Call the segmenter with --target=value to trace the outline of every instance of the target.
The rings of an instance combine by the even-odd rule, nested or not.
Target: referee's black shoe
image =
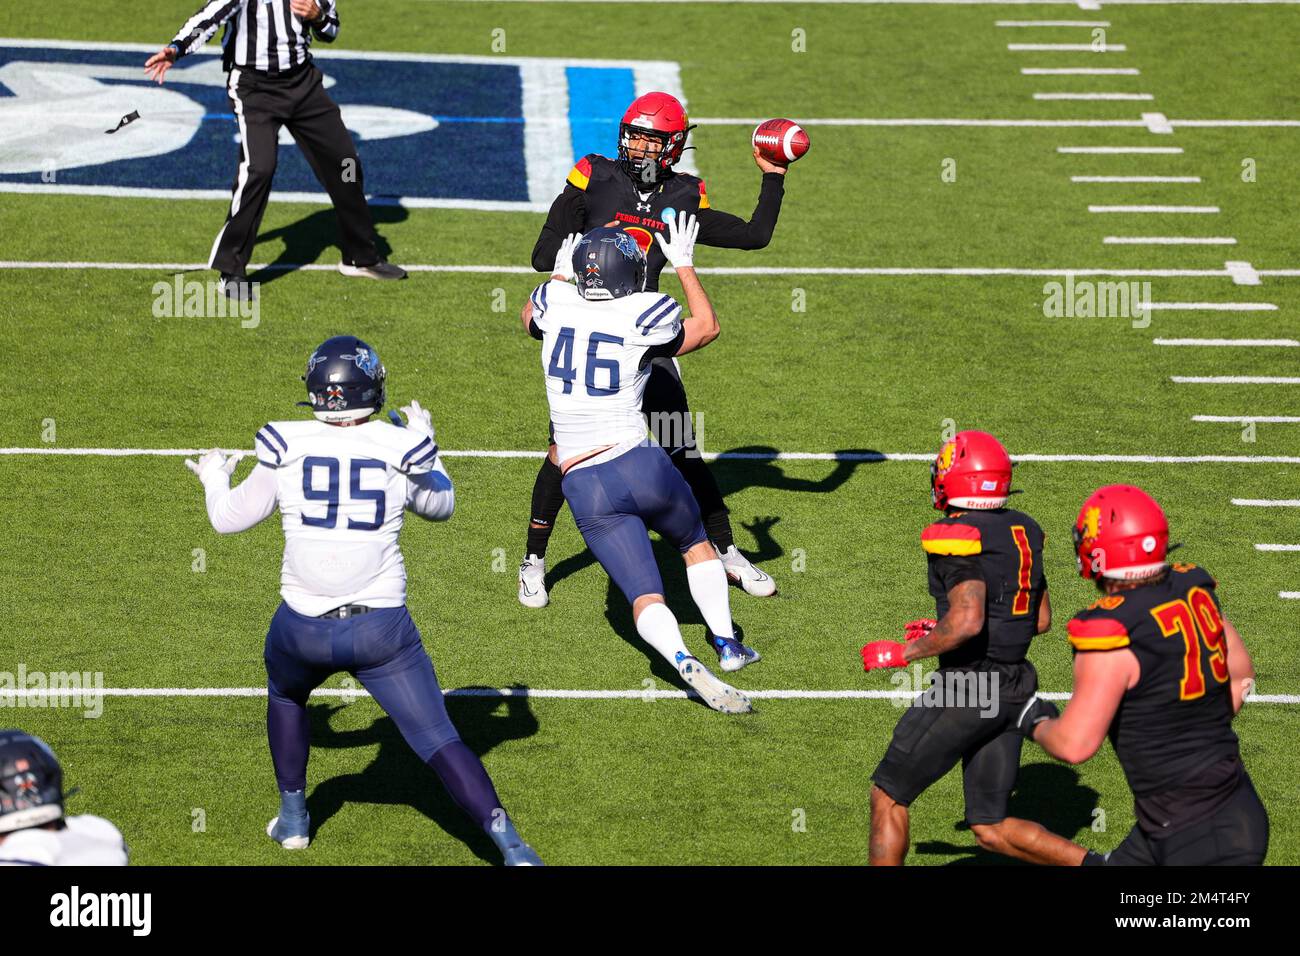
[[[256,284],[249,281],[246,276],[222,273],[220,283],[221,293],[232,301],[256,301],[258,297]]]
[[[407,272],[400,267],[381,259],[370,265],[356,265],[341,261],[338,268],[340,273],[349,277],[363,277],[380,280],[399,280],[407,278]]]

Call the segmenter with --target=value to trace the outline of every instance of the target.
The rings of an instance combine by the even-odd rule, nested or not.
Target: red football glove
[[[931,619],[919,619],[908,622],[905,626],[904,631],[904,635],[907,642],[911,642],[929,634],[937,624],[937,620]]]
[[[862,658],[865,672],[875,669],[907,666],[903,656],[904,645],[896,642],[880,640],[869,643],[861,649]]]

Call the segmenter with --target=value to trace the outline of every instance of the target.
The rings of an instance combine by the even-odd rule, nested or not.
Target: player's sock
[[[476,823],[496,839],[491,830],[494,821],[505,817],[500,801],[491,780],[479,759],[462,740],[457,739],[443,746],[426,761],[439,777],[454,802]]]
[[[544,558],[555,521],[564,504],[564,496],[562,488],[562,474],[559,467],[547,457],[538,472],[533,489],[530,524],[528,530],[525,554],[533,554]]]
[[[728,511],[725,507],[720,510],[703,515],[703,523],[709,539],[720,551],[725,552],[734,544],[734,537]]]
[[[686,571],[691,595],[713,636],[725,638],[734,638],[733,625],[729,605],[729,593],[727,576],[720,560],[708,560],[687,566]]]
[[[310,745],[310,729],[306,708],[280,695],[272,686],[268,698],[267,721],[268,740],[278,786],[281,792],[304,790]]]
[[[654,603],[643,608],[636,620],[636,628],[641,637],[675,668],[677,667],[677,655],[693,656],[684,644],[676,618],[664,603]]]

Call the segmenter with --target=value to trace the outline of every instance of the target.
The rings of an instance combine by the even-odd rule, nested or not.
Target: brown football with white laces
[[[756,127],[752,136],[752,142],[766,161],[782,165],[787,165],[797,160],[807,153],[810,145],[809,137],[802,127],[790,119],[777,118],[765,121]]]

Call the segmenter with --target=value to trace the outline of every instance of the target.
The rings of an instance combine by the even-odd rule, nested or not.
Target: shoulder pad
[[[604,164],[608,164],[611,160],[599,154],[588,154],[577,161],[567,177],[567,182],[579,189],[585,191],[595,171]]]
[[[1082,616],[1077,616],[1068,622],[1067,632],[1070,643],[1076,651],[1100,651],[1117,649],[1129,646],[1130,642],[1129,634],[1124,624],[1119,620],[1109,617],[1092,615],[1084,611]]]
[[[259,461],[270,467],[279,467],[283,462],[289,448],[288,443],[281,431],[276,428],[274,423],[268,423],[258,430],[255,436],[254,451]]]
[[[966,556],[980,554],[982,549],[980,530],[976,526],[947,521],[940,521],[932,524],[923,530],[921,537],[922,548],[929,554],[957,556]]]
[[[699,209],[706,209],[710,208],[709,200],[708,199],[704,180],[700,179],[698,184],[699,196]]]
[[[1206,585],[1212,588],[1217,588],[1217,580],[1205,569],[1195,564],[1178,562],[1171,565],[1173,573],[1190,575],[1189,586]]]

